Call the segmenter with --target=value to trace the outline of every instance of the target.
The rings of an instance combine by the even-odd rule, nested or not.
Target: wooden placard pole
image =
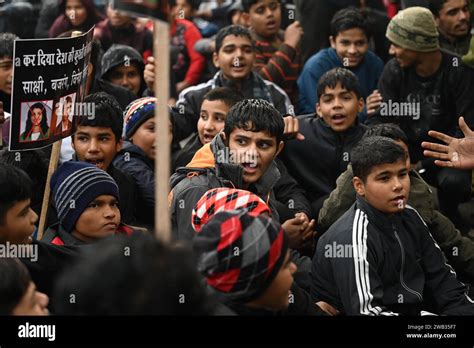
[[[48,215],[50,195],[51,193],[50,186],[51,178],[58,165],[60,155],[62,140],[54,142],[51,153],[47,177],[43,199],[41,213],[39,223],[37,238],[38,240],[42,239],[44,233],[46,221]],[[71,37],[75,37],[79,36],[83,33],[79,31],[74,31],[71,35]]]
[[[154,44],[155,72],[154,89],[157,100],[155,111],[156,148],[155,155],[155,234],[156,238],[166,243],[170,241],[171,237],[171,224],[168,203],[170,164],[170,154],[169,113],[168,106],[170,77],[169,76],[169,24],[162,21],[154,20]]]

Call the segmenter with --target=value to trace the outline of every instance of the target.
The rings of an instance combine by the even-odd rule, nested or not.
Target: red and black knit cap
[[[271,211],[267,204],[258,196],[248,191],[238,189],[226,188],[216,188],[207,191],[196,204],[192,212],[192,219],[191,224],[196,232],[200,232],[202,226],[208,222],[215,214],[221,211],[227,211],[242,208],[250,212],[254,212],[259,215],[259,214],[266,213],[271,214]]]
[[[274,279],[283,265],[288,249],[288,237],[279,224],[267,216],[250,213],[243,209],[219,212],[194,237],[193,246],[198,258],[198,270],[205,277],[210,288],[224,301],[245,303],[259,297],[268,287]]]

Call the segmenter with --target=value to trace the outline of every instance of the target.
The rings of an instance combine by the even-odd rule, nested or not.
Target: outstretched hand
[[[442,167],[447,167],[459,169],[474,169],[474,131],[471,130],[466,123],[463,117],[459,117],[459,126],[465,137],[460,139],[455,138],[443,133],[435,131],[429,131],[429,135],[444,142],[446,145],[428,142],[423,142],[421,147],[425,148],[424,155],[429,157],[436,158],[435,164]]]

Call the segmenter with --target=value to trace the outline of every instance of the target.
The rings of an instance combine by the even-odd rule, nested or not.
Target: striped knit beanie
[[[93,165],[85,162],[68,161],[61,165],[53,174],[51,180],[51,189],[53,193],[57,214],[63,228],[68,232],[72,231],[78,219],[90,202],[100,195],[111,195],[115,197],[119,200],[119,189],[113,178],[109,174]]]
[[[393,43],[403,48],[419,52],[431,52],[439,49],[438,32],[435,20],[430,10],[422,7],[411,7],[399,12],[396,16],[392,18],[387,28],[386,37]]]
[[[279,224],[267,216],[249,213],[245,210],[239,210],[219,212],[202,228],[201,232],[196,234],[192,244],[198,258],[198,270],[206,279],[208,286],[224,303],[229,301],[243,303],[256,299],[265,291],[275,278],[284,263],[288,248],[288,237]]]
[[[192,226],[196,232],[200,232],[202,226],[208,222],[215,214],[221,211],[227,211],[242,208],[250,212],[254,212],[258,215],[265,213],[271,214],[270,208],[268,206],[260,197],[248,191],[238,189],[224,188],[215,188],[207,191],[196,204],[192,212]]]
[[[155,107],[157,99],[154,97],[146,97],[135,100],[128,105],[124,113],[124,125],[125,139],[129,140],[130,138],[139,127],[150,118],[154,117],[155,111]]]

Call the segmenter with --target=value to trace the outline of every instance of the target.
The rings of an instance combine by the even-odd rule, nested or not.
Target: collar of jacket
[[[316,114],[313,114],[316,119],[316,124],[320,124],[322,129],[323,129],[329,134],[338,138],[349,138],[357,134],[358,130],[359,130],[359,126],[365,127],[366,126],[360,124],[358,117],[356,115],[355,123],[344,132],[343,133],[339,132],[335,132],[324,120],[324,119],[315,113]]]
[[[258,34],[251,28],[250,27],[250,31],[254,41],[259,42],[265,43],[269,45],[271,45],[271,42],[266,38]],[[283,44],[284,39],[284,35],[285,31],[281,29],[280,29],[276,35],[276,37],[282,41]]]
[[[401,226],[402,216],[403,212],[401,213],[390,214],[384,213],[370,205],[367,201],[358,195],[356,197],[356,207],[362,210],[367,216],[369,222],[377,227],[377,229],[385,233],[392,234],[395,227]]]
[[[72,234],[65,231],[60,222],[56,226],[56,236],[60,238],[66,246],[67,245],[82,245],[86,244],[86,243],[73,236],[72,235]],[[51,228],[54,228],[54,224],[53,227]]]
[[[224,143],[220,135],[214,138],[210,145],[211,150],[214,156],[216,175],[220,178],[224,178],[231,181],[236,188],[244,188],[243,177],[243,168],[238,164],[229,162],[230,157],[230,150]],[[280,173],[274,160],[271,164],[261,178],[253,185],[255,188],[255,193],[267,201],[268,195],[280,178]]]
[[[234,90],[238,90],[247,98],[263,99],[273,104],[273,101],[270,92],[266,85],[264,80],[257,74],[252,71],[248,77],[242,83],[241,87],[238,89],[234,81],[225,79],[223,75],[222,71],[218,71],[214,76],[211,86],[212,89],[219,87],[226,87],[230,88]]]

